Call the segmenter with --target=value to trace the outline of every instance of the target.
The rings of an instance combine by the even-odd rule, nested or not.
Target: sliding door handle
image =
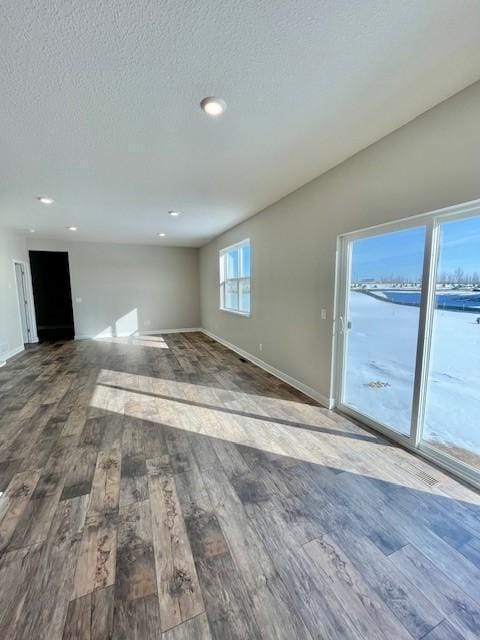
[[[343,316],[339,316],[340,326],[340,333],[345,335],[346,331],[350,330],[352,325],[351,321],[350,321],[345,322],[345,320]]]

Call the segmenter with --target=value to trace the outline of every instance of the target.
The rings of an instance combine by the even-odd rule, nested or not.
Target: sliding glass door
[[[365,416],[401,434],[409,435],[411,430],[412,409],[419,320],[419,304],[422,292],[422,278],[425,242],[425,226],[395,232],[379,234],[352,240],[349,249],[349,264],[346,303],[345,366],[343,392],[343,403]]]
[[[457,209],[419,217],[410,225],[404,222],[346,235],[341,237],[337,317],[337,406],[346,412],[409,446],[418,448],[455,471],[476,481],[480,480],[480,323],[480,210],[472,208],[463,212]]]
[[[430,355],[427,378],[423,433],[423,442],[437,450],[461,462],[480,470],[480,216],[438,223],[438,262],[435,275],[435,299],[432,312]]]

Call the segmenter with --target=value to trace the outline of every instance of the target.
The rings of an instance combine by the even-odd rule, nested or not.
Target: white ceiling
[[[197,246],[291,191],[480,78],[480,2],[476,0],[60,0],[3,0],[0,6],[0,224],[20,229],[34,227],[40,237],[86,240]],[[229,106],[222,118],[211,120],[199,109],[200,99],[208,95],[221,96]],[[48,194],[57,201],[50,207],[39,204],[34,197]],[[166,212],[174,207],[184,214],[174,220]],[[71,224],[80,227],[75,236],[64,229]],[[155,237],[162,230],[166,238]]]

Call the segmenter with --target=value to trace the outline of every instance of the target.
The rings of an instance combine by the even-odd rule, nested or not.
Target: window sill
[[[220,306],[219,311],[239,316],[247,318],[251,318],[251,312],[245,312],[233,310],[222,308]]]

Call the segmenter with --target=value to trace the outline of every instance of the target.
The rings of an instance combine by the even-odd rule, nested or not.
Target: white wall
[[[12,232],[0,229],[0,364],[23,349],[23,340],[20,322],[17,293],[13,264],[13,260],[28,261],[25,238]]]
[[[137,330],[141,332],[198,327],[200,323],[199,312],[198,249],[72,242],[66,243],[29,238],[28,249],[68,251],[69,259],[76,337],[91,337],[99,335],[129,335]]]
[[[201,325],[217,336],[256,356],[326,397],[331,397],[332,327],[334,298],[336,242],[339,234],[478,198],[480,194],[480,83],[476,83],[258,214],[212,241],[200,250]],[[247,319],[218,310],[218,252],[221,248],[250,236],[252,247],[252,315]],[[328,321],[321,320],[320,311],[324,307],[328,312]],[[259,353],[259,343],[263,343],[263,351]]]

